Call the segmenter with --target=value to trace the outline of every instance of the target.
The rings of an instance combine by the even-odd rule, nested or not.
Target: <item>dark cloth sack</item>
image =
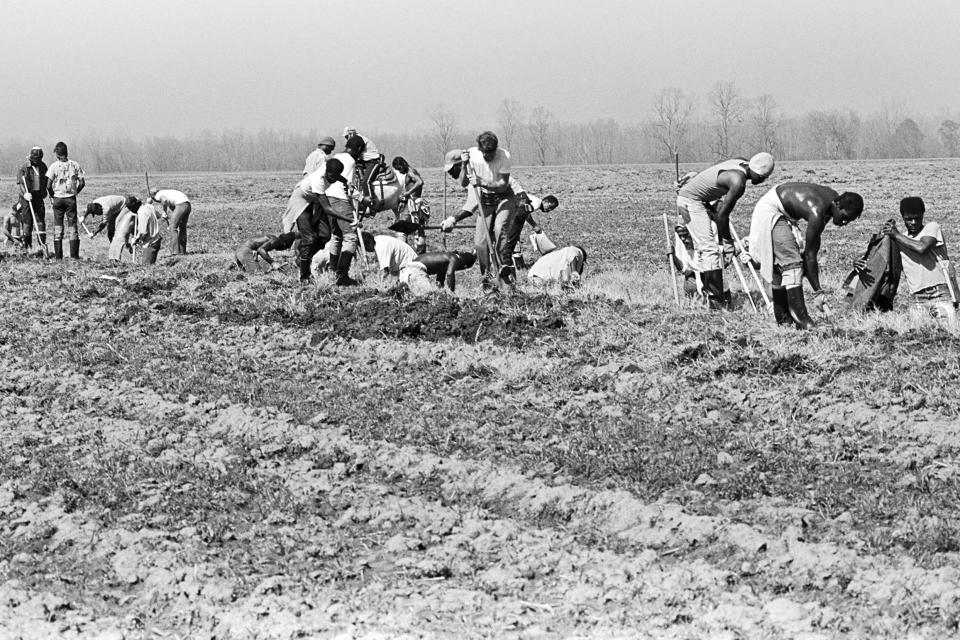
[[[844,281],[843,287],[848,288],[855,279],[857,280],[849,301],[851,309],[858,311],[874,310],[889,311],[893,309],[893,302],[898,290],[902,271],[902,265],[900,253],[892,239],[888,235],[873,234],[862,257],[866,260],[866,268],[859,273],[852,271]]]

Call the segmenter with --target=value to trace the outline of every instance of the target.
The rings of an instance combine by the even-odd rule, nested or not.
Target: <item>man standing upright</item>
[[[58,160],[50,165],[46,174],[48,179],[47,190],[51,198],[54,217],[54,251],[56,259],[63,259],[63,248],[62,243],[66,224],[66,236],[69,243],[69,257],[79,259],[79,238],[77,196],[85,186],[84,172],[78,163],[68,158],[68,149],[66,144],[60,140],[53,149]]]
[[[331,268],[336,272],[336,286],[347,286],[357,284],[349,275],[350,266],[358,247],[358,236],[354,213],[353,198],[358,197],[350,192],[358,162],[363,155],[364,143],[361,137],[356,135],[347,139],[344,152],[333,157],[342,164],[341,179],[334,180],[325,191],[331,210],[331,221],[332,241],[329,246]]]
[[[822,310],[825,296],[819,277],[818,255],[822,234],[829,220],[841,227],[857,219],[863,211],[863,200],[857,193],[846,192],[841,195],[829,188],[815,184],[793,182],[775,186],[760,198],[754,209],[750,227],[749,248],[749,257],[760,263],[760,272],[764,279],[771,283],[775,318],[778,324],[791,323],[802,329],[809,329],[815,326],[807,311],[802,290],[802,276],[806,277],[813,289],[815,305]],[[806,221],[806,229],[802,237],[798,223],[801,219]]]
[[[510,183],[511,157],[508,151],[499,147],[498,137],[492,132],[486,131],[477,136],[477,146],[464,151],[461,157],[462,168],[460,173],[461,187],[472,185],[479,189],[480,208],[475,235],[475,247],[485,289],[490,287],[491,253],[497,254],[501,267],[498,275],[501,282],[509,284],[514,282],[515,274],[511,263],[513,249],[509,241],[509,233],[516,211],[516,198]],[[489,248],[489,239],[492,235],[495,245]]]
[[[34,146],[30,151],[27,161],[17,171],[17,183],[20,194],[20,203],[19,214],[24,248],[29,252],[32,246],[33,228],[33,217],[36,216],[37,226],[37,232],[40,238],[40,244],[44,245],[46,241],[45,224],[45,213],[44,198],[47,190],[48,180],[47,175],[48,167],[43,161],[43,152],[41,148]],[[34,211],[31,215],[31,204]]]
[[[701,274],[703,290],[711,308],[718,308],[724,305],[723,267],[724,254],[732,254],[734,250],[729,228],[729,218],[737,202],[744,192],[748,179],[751,184],[761,184],[774,170],[774,159],[770,153],[760,152],[750,159],[736,158],[719,163],[696,174],[680,184],[677,200],[678,216],[689,231],[694,244],[695,265]],[[720,200],[715,212],[711,209],[710,202]]]
[[[326,136],[319,141],[316,149],[307,156],[302,176],[306,176],[320,169],[332,153],[336,145],[335,141],[331,136]]]
[[[360,158],[357,159],[357,165],[360,171],[360,183],[364,196],[370,196],[369,187],[369,179],[372,172],[379,164],[381,160],[380,153],[375,143],[365,135],[358,133],[355,127],[347,126],[344,130],[344,138],[348,142],[353,138],[359,138],[363,143],[363,151]]]

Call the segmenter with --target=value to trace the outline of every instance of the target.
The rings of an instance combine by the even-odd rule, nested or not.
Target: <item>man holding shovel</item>
[[[169,250],[171,254],[187,254],[187,225],[192,209],[191,203],[187,195],[180,191],[172,189],[164,189],[162,190],[153,190],[150,194],[150,203],[159,205],[161,217],[169,221],[171,236]]]
[[[736,158],[719,163],[700,172],[680,183],[677,199],[678,215],[682,224],[686,225],[693,241],[696,266],[700,270],[703,292],[710,306],[714,309],[726,306],[724,298],[723,269],[724,255],[735,253],[734,246],[729,227],[730,215],[748,183],[761,184],[774,170],[774,160],[771,154],[762,151],[750,159]],[[721,200],[714,213],[711,209],[710,202]]]
[[[20,204],[19,211],[24,248],[28,253],[31,249],[34,230],[34,218],[36,218],[36,229],[41,247],[46,245],[44,198],[47,190],[48,180],[47,175],[48,167],[43,161],[43,150],[35,145],[30,151],[26,163],[19,168],[17,174],[17,182],[20,193]]]

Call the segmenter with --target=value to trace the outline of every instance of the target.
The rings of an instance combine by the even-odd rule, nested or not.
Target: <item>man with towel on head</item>
[[[832,189],[817,184],[793,182],[774,186],[755,205],[750,228],[749,255],[741,257],[759,262],[761,276],[771,284],[775,318],[778,324],[790,323],[801,329],[809,329],[815,326],[806,309],[802,288],[802,276],[806,277],[814,291],[814,305],[822,310],[825,294],[821,286],[817,259],[823,231],[830,220],[837,226],[844,226],[861,216],[864,203],[860,195],[849,191],[840,195]],[[806,221],[806,231],[802,235],[798,224],[801,219]]]
[[[719,308],[725,305],[723,278],[724,255],[735,253],[729,227],[729,218],[737,202],[744,192],[748,179],[751,184],[760,184],[773,172],[775,164],[771,154],[762,151],[750,159],[736,158],[719,163],[681,181],[677,199],[678,215],[682,224],[686,225],[693,241],[696,266],[700,272],[704,293],[711,308]],[[714,213],[709,204],[716,200],[721,200]]]

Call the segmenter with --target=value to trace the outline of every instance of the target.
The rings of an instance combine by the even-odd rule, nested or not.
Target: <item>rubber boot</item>
[[[802,287],[794,287],[786,289],[786,294],[789,311],[792,318],[797,325],[798,329],[808,330],[814,328],[816,325],[809,315],[806,308],[803,294]]]
[[[63,251],[62,240],[53,240],[54,250],[54,254],[56,259],[61,260],[63,259]]]
[[[342,251],[339,255],[336,271],[336,286],[355,286],[359,282],[349,277],[349,271],[354,255],[352,252]]]
[[[311,279],[310,262],[302,260],[298,260],[300,276],[300,283],[309,282]]]
[[[328,264],[328,270],[335,273],[337,272],[337,268],[340,258],[341,254],[330,254]]]
[[[71,239],[69,242],[69,257],[73,259],[79,259],[80,239]]]
[[[703,293],[707,299],[710,309],[720,309],[725,307],[724,298],[723,275],[722,269],[706,271],[701,273],[701,278],[703,289]]]
[[[794,321],[790,314],[787,297],[787,289],[780,287],[774,287],[772,290],[772,297],[774,316],[778,325],[788,324],[793,325]]]

